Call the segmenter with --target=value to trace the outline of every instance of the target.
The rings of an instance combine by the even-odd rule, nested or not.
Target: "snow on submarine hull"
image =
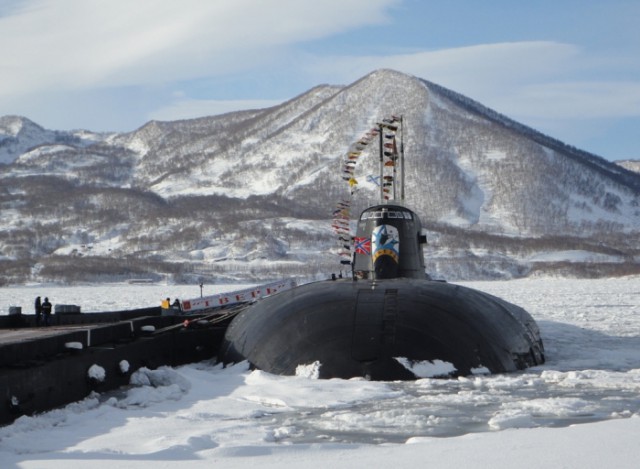
[[[386,204],[370,207],[361,214],[355,241],[363,244],[354,256],[354,279],[338,279],[305,284],[258,301],[234,318],[227,330],[218,359],[226,364],[247,360],[251,366],[274,374],[294,375],[299,366],[319,365],[319,378],[341,378],[362,377],[373,380],[402,380],[429,377],[463,376],[475,373],[497,373],[514,371],[544,363],[544,349],[537,324],[523,308],[481,291],[449,283],[430,280],[424,272],[423,245],[426,241],[417,215],[405,206]]]

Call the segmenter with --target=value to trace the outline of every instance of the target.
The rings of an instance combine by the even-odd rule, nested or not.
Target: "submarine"
[[[350,224],[344,221],[351,203],[344,199],[337,205],[342,217],[334,221],[334,228],[350,259],[341,261],[351,267],[351,276],[304,284],[258,300],[238,314],[229,324],[219,351],[218,360],[226,365],[247,360],[252,368],[280,375],[296,375],[309,366],[315,367],[318,378],[364,378],[370,380],[408,380],[431,377],[440,378],[516,371],[544,363],[544,348],[539,329],[533,317],[521,307],[479,290],[433,279],[425,272],[424,247],[427,241],[418,215],[404,204],[404,147],[396,138],[404,134],[402,116],[383,119],[348,151],[345,171],[353,197],[357,183],[354,177],[354,156],[359,157],[366,145],[378,139],[380,166],[380,201],[362,211],[358,216],[355,236],[350,235]],[[402,196],[397,201],[397,189]]]

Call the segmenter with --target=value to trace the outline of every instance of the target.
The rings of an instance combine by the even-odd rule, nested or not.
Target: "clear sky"
[[[272,105],[294,97],[321,83],[346,85],[378,68],[391,68],[441,84],[569,144],[612,160],[640,157],[640,0],[273,0],[0,0],[0,115],[13,114],[25,116],[46,127],[61,130],[81,128],[97,131],[131,131],[152,119],[173,120]]]

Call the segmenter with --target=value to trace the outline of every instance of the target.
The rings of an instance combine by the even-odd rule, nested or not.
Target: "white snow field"
[[[224,369],[213,361],[173,368],[134,371],[130,386],[112,393],[90,396],[84,400],[34,417],[22,417],[12,424],[0,428],[0,459],[3,468],[37,469],[60,468],[237,468],[242,467],[323,469],[330,467],[533,468],[545,467],[616,468],[638,468],[640,448],[640,276],[616,279],[584,280],[546,278],[493,282],[464,282],[468,286],[491,293],[525,307],[539,323],[546,349],[547,364],[517,373],[452,379],[422,379],[411,382],[370,382],[363,380],[314,380],[313,364],[294,377],[275,376],[259,371],[249,371],[246,363]],[[83,311],[113,310],[158,304],[163,297],[199,297],[198,286],[138,285],[105,285],[94,287],[55,287],[35,286],[0,289],[0,308],[5,315],[9,305],[20,305],[29,313],[35,295],[50,296],[57,303],[81,305]],[[205,287],[205,296],[226,287]]]

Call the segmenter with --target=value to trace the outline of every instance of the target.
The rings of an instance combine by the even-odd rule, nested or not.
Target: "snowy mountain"
[[[52,280],[72,281],[167,277],[189,282],[201,279],[259,279],[285,276],[324,277],[339,270],[336,243],[330,227],[331,211],[348,190],[340,172],[349,146],[385,116],[403,115],[406,163],[407,204],[419,214],[427,230],[426,265],[431,274],[452,279],[517,277],[545,273],[586,276],[638,273],[640,218],[640,174],[572,147],[509,119],[468,98],[424,80],[389,70],[378,70],[347,86],[319,86],[276,107],[175,122],[151,122],[132,132],[121,134],[46,131],[24,117],[0,117],[0,208],[3,224],[0,231],[0,283]],[[359,189],[354,202],[358,209],[376,201],[378,189],[365,176],[377,173],[376,155],[364,156],[358,164]]]
[[[640,160],[623,160],[615,162],[619,165],[631,171],[638,173],[640,173]]]

